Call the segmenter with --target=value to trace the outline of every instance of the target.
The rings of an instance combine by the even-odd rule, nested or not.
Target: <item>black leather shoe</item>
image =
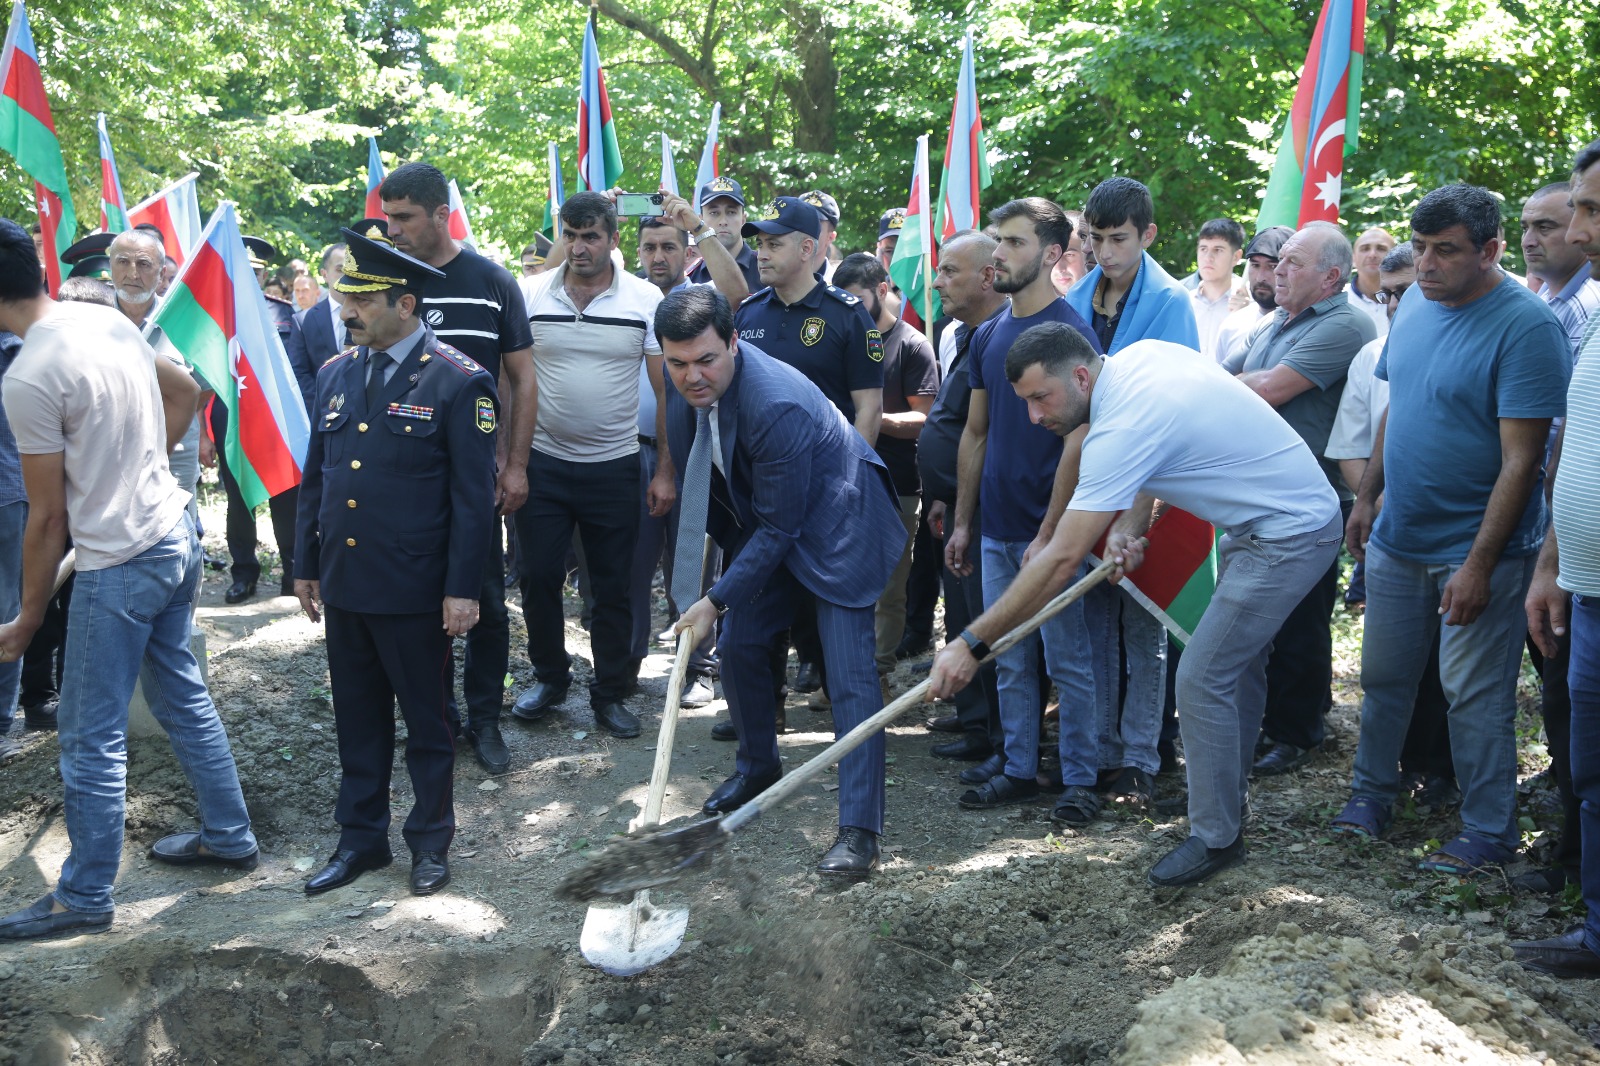
[[[1242,834],[1224,848],[1210,848],[1198,837],[1192,836],[1156,863],[1148,874],[1149,884],[1159,887],[1174,887],[1201,883],[1217,873],[1242,860],[1247,854]]]
[[[780,771],[764,777],[752,777],[736,772],[723,782],[704,803],[701,811],[708,815],[728,814],[738,809],[777,782],[781,775]]]
[[[59,913],[52,913],[54,897],[47,894],[30,906],[0,918],[0,940],[20,940],[35,939],[67,934],[91,934],[103,932],[111,926],[113,917],[112,911],[93,913],[69,910]]]
[[[353,882],[364,872],[384,868],[391,864],[392,856],[389,851],[371,852],[359,852],[351,850],[337,850],[330,858],[325,866],[306,882],[304,890],[308,896],[320,894]]]
[[[640,720],[620,702],[613,702],[596,707],[592,710],[597,724],[615,737],[626,739],[638,737],[641,731]]]
[[[684,685],[679,702],[682,707],[695,708],[702,707],[714,701],[715,693],[711,678],[708,674],[698,673],[689,676]]]
[[[823,857],[817,867],[818,873],[824,876],[854,879],[858,880],[867,877],[880,862],[880,850],[877,835],[867,830],[856,827],[840,827],[836,842]]]
[[[1548,939],[1515,943],[1511,945],[1516,959],[1524,968],[1562,978],[1600,978],[1600,956],[1584,945],[1585,929],[1581,925],[1561,936]]]
[[[737,741],[737,734],[731,720],[723,719],[715,723],[711,730],[711,736],[714,740],[723,741]]]
[[[981,785],[987,782],[995,776],[1002,773],[1004,768],[1004,759],[999,753],[991,755],[982,762],[974,766],[962,770],[958,776],[960,781],[965,784],[976,785]]]
[[[984,810],[1031,802],[1037,799],[1039,791],[1036,781],[1015,779],[1002,773],[996,775],[986,783],[962,794],[958,801],[959,805],[965,809]]]
[[[815,663],[803,662],[797,666],[793,688],[798,693],[810,693],[816,691],[821,685],[821,678],[819,666]]]
[[[49,700],[36,706],[22,708],[26,730],[38,732],[47,731],[52,732],[57,731],[59,700]]]
[[[434,894],[448,885],[451,879],[448,863],[444,854],[435,852],[417,852],[413,857],[410,881],[413,895],[424,896]]]
[[[237,604],[250,599],[256,594],[257,585],[255,581],[235,581],[226,592],[224,598],[227,604]]]
[[[947,714],[931,717],[926,720],[926,728],[935,732],[959,733],[965,731],[965,726],[960,720],[959,716],[955,714]]]
[[[985,734],[965,733],[960,739],[946,743],[933,745],[930,750],[932,755],[941,758],[969,761],[983,760],[993,754],[993,748]]]
[[[155,842],[147,854],[152,859],[174,866],[220,865],[248,872],[256,869],[259,861],[259,848],[243,856],[227,857],[201,851],[201,835],[197,832],[187,832],[168,835]]]
[[[1274,743],[1253,765],[1251,776],[1256,777],[1276,776],[1290,773],[1302,767],[1314,758],[1318,751],[1318,747],[1302,748],[1286,743]]]
[[[470,725],[461,733],[461,737],[470,743],[479,763],[488,773],[498,775],[506,772],[509,768],[510,754],[502,736],[497,722],[486,722],[475,725]]]
[[[529,721],[540,720],[553,708],[561,704],[566,698],[570,685],[570,681],[559,685],[538,681],[517,698],[511,711],[516,717]]]

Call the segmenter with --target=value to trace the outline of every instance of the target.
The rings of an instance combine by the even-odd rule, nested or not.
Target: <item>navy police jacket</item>
[[[495,523],[495,382],[483,367],[441,342],[424,326],[424,336],[395,370],[370,411],[366,409],[367,347],[349,348],[320,367],[298,503],[295,578],[320,581],[323,603],[356,613],[397,614],[439,612],[445,596],[477,600]]]

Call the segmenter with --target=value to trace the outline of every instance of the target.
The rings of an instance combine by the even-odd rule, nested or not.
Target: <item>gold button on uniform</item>
[[[352,470],[359,470],[361,467],[361,462],[358,460],[352,460],[350,465]]]
[[[357,508],[357,502],[353,499],[349,499],[347,502],[347,506],[352,509]]]
[[[364,423],[360,423],[358,426],[358,431],[365,433],[368,429],[368,424]]]
[[[355,538],[348,538],[346,542],[347,546],[353,547],[356,546],[356,542]]]
[[[404,427],[404,431],[407,433],[411,433],[413,428],[409,425]]]

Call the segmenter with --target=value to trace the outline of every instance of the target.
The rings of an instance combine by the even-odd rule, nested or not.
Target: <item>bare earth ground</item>
[[[1530,976],[1510,960],[1507,938],[1558,933],[1573,917],[1572,903],[1511,896],[1504,880],[1471,884],[1414,871],[1420,848],[1453,832],[1450,816],[1408,809],[1388,842],[1360,845],[1328,837],[1325,822],[1345,797],[1356,726],[1354,619],[1345,619],[1333,749],[1303,773],[1256,787],[1249,862],[1194,890],[1154,893],[1143,880],[1150,864],[1187,834],[1181,817],[1112,815],[1079,835],[1051,829],[1048,803],[989,815],[959,810],[955,765],[931,757],[922,709],[891,731],[885,866],[870,883],[842,890],[820,884],[810,867],[832,839],[836,795],[829,780],[747,832],[710,874],[657,897],[690,908],[688,941],[666,964],[628,980],[589,968],[576,947],[585,908],[553,900],[550,887],[635,814],[644,794],[670,661],[664,650],[651,655],[634,709],[646,719],[643,738],[617,742],[596,729],[583,698],[586,657],[564,715],[507,728],[517,772],[491,780],[468,756],[458,761],[452,888],[428,900],[409,896],[405,862],[309,901],[301,882],[331,851],[337,767],[321,635],[286,599],[222,606],[226,576],[208,573],[200,618],[209,638],[211,687],[227,722],[264,855],[256,873],[171,870],[143,857],[156,837],[195,824],[192,796],[160,739],[132,745],[127,832],[115,927],[103,935],[0,948],[0,1064],[518,1064],[971,1063],[1599,1063],[1600,1007],[1593,985]],[[21,907],[51,887],[66,849],[53,738],[33,736],[23,757],[0,771],[0,908]],[[731,768],[732,747],[709,739],[722,704],[683,712],[664,818],[688,817]],[[793,700],[785,756],[794,767],[830,740],[827,720]],[[1535,851],[1551,818],[1548,792],[1526,796]],[[515,689],[529,683],[518,612],[513,608]],[[397,759],[393,800],[403,819],[410,787]],[[1529,723],[1525,777],[1540,768],[1536,726]],[[573,601],[568,646],[588,656]],[[921,676],[902,666],[898,689]]]

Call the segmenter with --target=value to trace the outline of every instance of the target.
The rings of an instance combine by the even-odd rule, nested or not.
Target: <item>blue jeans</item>
[[[996,657],[1000,719],[1004,739],[1005,775],[1030,782],[1037,775],[1040,720],[1040,681],[1036,667],[1039,640],[1043,641],[1047,673],[1056,684],[1059,698],[1060,762],[1064,785],[1094,787],[1098,777],[1097,722],[1094,680],[1089,663],[1089,637],[1085,625],[1083,603],[1080,599],[1046,622],[1039,631]],[[985,608],[993,607],[1021,569],[1028,542],[1004,541],[983,536],[981,543]],[[1074,581],[1086,571],[1080,569]]]
[[[1166,688],[1167,642],[1165,627],[1125,590],[1107,583],[1091,590],[1082,600],[1086,628],[1093,645],[1091,660],[1098,717],[1098,769],[1135,767],[1155,776],[1160,770],[1160,757],[1157,751]],[[1126,691],[1124,695],[1124,654],[1126,662]]]
[[[21,604],[22,542],[28,511],[26,500],[0,506],[0,622],[10,622],[18,616]],[[16,710],[22,664],[20,658],[0,663],[0,737],[10,730]]]
[[[1458,783],[1463,793],[1462,827],[1494,841],[1510,853],[1520,844],[1516,820],[1516,688],[1527,624],[1523,603],[1536,557],[1501,558],[1491,575],[1488,604],[1480,617],[1467,626],[1441,625],[1438,609],[1444,586],[1460,567],[1456,565],[1418,563],[1387,554],[1371,545],[1367,552],[1367,605],[1364,629],[1361,682],[1364,694],[1359,743],[1353,766],[1352,793],[1390,807],[1398,796],[1400,754],[1432,643],[1438,639],[1441,683],[1449,703],[1448,726]]]
[[[69,616],[63,689],[58,718],[66,827],[71,845],[54,898],[72,910],[97,913],[113,911],[112,889],[121,857],[124,830],[128,707],[142,664],[148,664],[153,682],[149,709],[167,733],[180,766],[197,794],[203,847],[217,856],[237,858],[257,849],[228,740],[189,646],[190,614],[201,574],[200,543],[187,513],[162,541],[128,562],[104,569],[78,572]]]
[[[1570,621],[1571,647],[1568,670],[1571,704],[1571,765],[1573,789],[1580,802],[1580,821],[1584,843],[1581,859],[1581,883],[1587,911],[1585,945],[1600,954],[1600,598],[1573,595]]]

